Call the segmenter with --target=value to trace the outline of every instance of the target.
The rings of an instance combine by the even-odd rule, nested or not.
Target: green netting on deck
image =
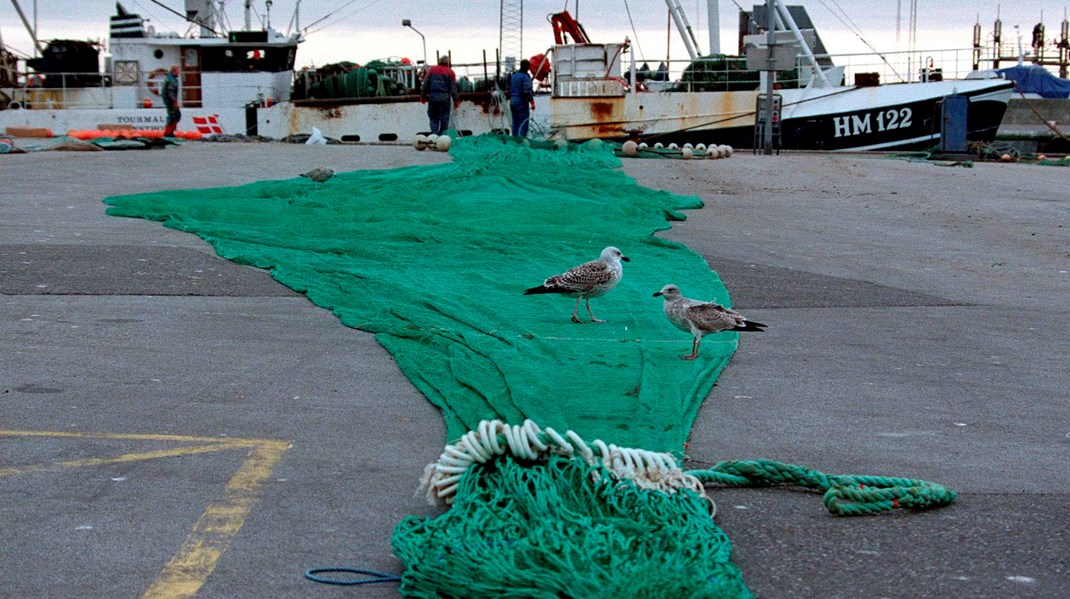
[[[531,147],[491,136],[455,140],[451,164],[343,173],[321,185],[302,178],[261,182],[238,187],[163,192],[107,198],[108,214],[151,219],[204,238],[225,258],[270,270],[274,278],[336,314],[347,325],[376,333],[378,341],[394,356],[403,372],[443,413],[451,440],[488,418],[520,423],[527,417],[540,424],[625,446],[680,453],[698,408],[737,345],[736,333],[708,337],[696,362],[680,361],[692,339],[668,324],[653,293],[669,282],[681,285],[688,295],[728,302],[726,290],[699,254],[653,236],[688,209],[701,207],[701,200],[643,188],[621,171],[609,145]],[[628,258],[622,283],[605,297],[592,300],[593,311],[607,323],[576,325],[569,320],[574,300],[555,296],[522,296],[523,290],[578,263],[596,258],[608,245],[618,246]]]

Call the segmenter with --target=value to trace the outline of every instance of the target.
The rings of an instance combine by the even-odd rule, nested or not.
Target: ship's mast
[[[43,50],[37,37],[35,28],[31,26],[24,13],[18,1],[19,0],[11,0],[14,7],[31,38],[34,44],[35,51],[40,54]]]
[[[670,14],[679,32],[690,57],[693,61],[699,57],[700,53],[696,39],[679,0],[666,0],[666,4],[670,12]]]

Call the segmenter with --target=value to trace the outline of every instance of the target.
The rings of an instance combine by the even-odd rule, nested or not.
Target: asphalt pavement
[[[318,165],[341,171],[437,163],[450,157],[400,146],[192,143],[156,151],[42,152],[0,156],[0,534],[0,597],[179,597],[193,589],[198,598],[393,597],[397,584],[332,587],[304,579],[307,568],[343,566],[399,573],[388,540],[402,517],[439,513],[414,493],[425,464],[436,459],[445,440],[442,420],[369,333],[353,330],[258,270],[226,262],[198,238],[143,220],[105,216],[103,196],[289,178]],[[737,308],[770,328],[747,337],[705,402],[692,433],[688,467],[703,468],[723,460],[767,458],[832,472],[934,480],[960,492],[954,507],[844,519],[828,515],[818,494],[784,489],[711,490],[746,583],[759,598],[1070,597],[1070,318],[1070,168],[1012,164],[945,165],[870,155],[788,154],[768,157],[741,153],[719,161],[628,160],[623,169],[646,186],[701,196],[707,205],[661,234],[701,252],[724,281]]]

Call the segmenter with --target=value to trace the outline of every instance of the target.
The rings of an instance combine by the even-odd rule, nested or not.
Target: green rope
[[[754,487],[780,485],[800,486],[824,492],[824,503],[831,514],[839,516],[854,516],[875,514],[899,508],[922,510],[951,505],[956,499],[956,492],[936,483],[912,479],[861,475],[829,475],[805,467],[768,460],[722,462],[707,470],[695,470],[686,472],[706,484],[742,487]]]

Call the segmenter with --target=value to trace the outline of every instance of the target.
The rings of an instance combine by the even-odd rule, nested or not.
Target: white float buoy
[[[638,144],[632,140],[628,140],[623,143],[622,148],[622,153],[626,156],[633,157],[637,155],[638,151]]]
[[[668,149],[672,150],[676,150],[680,148],[679,147],[676,143],[671,143],[668,145]]]
[[[692,148],[688,147],[684,147],[681,151],[682,158],[686,160],[692,159],[694,154]]]
[[[654,148],[656,149],[660,149],[664,148],[664,146],[661,142],[657,142],[654,144]]]
[[[450,137],[446,135],[438,136],[435,142],[435,148],[439,151],[447,151],[451,148],[452,141]]]
[[[694,145],[694,150],[698,152],[705,152],[707,148],[705,144],[700,143],[695,146]]]
[[[421,134],[417,134],[413,140],[413,146],[416,150],[421,151],[425,150],[428,145],[427,137]]]
[[[641,149],[646,149],[648,148],[648,144],[645,142],[641,142],[638,144],[638,148]]]

